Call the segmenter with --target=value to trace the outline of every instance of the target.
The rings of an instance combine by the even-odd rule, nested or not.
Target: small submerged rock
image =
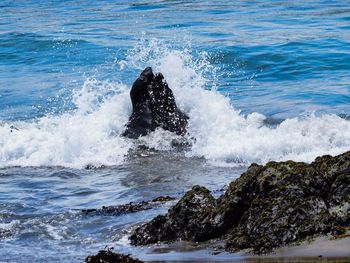
[[[17,220],[7,223],[0,223],[0,240],[4,240],[10,238],[12,238],[18,231],[20,227],[20,222]],[[0,216],[3,216],[5,214],[0,214]]]
[[[144,262],[133,258],[128,255],[118,254],[109,249],[106,250],[100,250],[97,255],[93,256],[90,256],[86,257],[85,262],[88,263],[140,263]]]
[[[282,162],[270,162],[265,165],[252,164],[240,178],[230,184],[228,190],[216,200],[206,188],[198,186],[194,187],[182,197],[178,203],[169,210],[167,214],[158,216],[151,221],[136,229],[130,238],[133,245],[145,245],[160,242],[169,242],[177,240],[202,241],[217,238],[224,239],[226,250],[231,251],[246,249],[258,254],[269,252],[278,247],[301,241],[307,238],[322,234],[342,235],[350,225],[350,152],[335,157],[327,156],[319,157],[311,164],[290,161]]]
[[[117,216],[123,214],[139,212],[140,211],[147,210],[155,207],[155,206],[163,204],[163,203],[175,200],[175,198],[168,196],[161,196],[149,201],[145,201],[134,203],[136,202],[129,202],[131,203],[115,206],[103,206],[102,208],[98,209],[85,209],[81,211],[84,213],[90,215],[96,215]]]

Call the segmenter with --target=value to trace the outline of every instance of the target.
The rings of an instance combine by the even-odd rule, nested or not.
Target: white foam
[[[113,85],[100,82],[96,80],[87,80],[84,84],[81,91],[75,92],[74,97],[78,110],[58,116],[49,116],[41,118],[35,122],[18,122],[13,124],[18,129],[11,129],[9,124],[5,124],[0,127],[0,166],[10,166],[14,165],[27,166],[65,166],[77,168],[81,168],[88,164],[99,165],[114,165],[122,163],[125,155],[130,147],[131,141],[119,136],[128,118],[131,108],[129,101],[129,97],[126,86],[118,84]],[[96,89],[96,87],[110,88],[118,92],[115,96],[104,98],[100,103],[96,102],[103,89]]]
[[[264,125],[265,116],[258,113],[253,113],[247,116],[243,115],[231,105],[230,100],[217,92],[213,84],[210,91],[203,88],[208,86],[208,79],[203,78],[210,72],[214,73],[211,79],[215,79],[215,69],[207,61],[207,54],[199,55],[200,59],[194,62],[188,49],[183,51],[160,48],[151,42],[150,56],[142,52],[143,57],[151,57],[152,66],[157,70],[162,72],[175,94],[179,107],[187,112],[190,116],[189,129],[189,137],[195,137],[191,151],[186,154],[190,156],[203,156],[214,164],[234,165],[254,162],[263,163],[272,160],[285,160],[290,159],[311,162],[317,155],[329,154],[333,155],[341,153],[350,149],[350,122],[335,115],[325,115],[318,117],[313,115],[301,119],[297,118],[287,119],[275,128],[270,128]]]
[[[0,229],[8,231],[10,231],[19,226],[20,222],[19,220],[14,220],[8,223],[1,223],[0,221]]]
[[[18,220],[14,220],[8,223],[0,222],[0,237],[7,240],[11,238],[19,231],[20,225],[20,221]]]
[[[65,231],[66,227],[60,228],[47,224],[48,225],[45,225],[48,234],[52,239],[57,240],[62,240],[64,239]]]
[[[253,162],[264,163],[270,160],[285,160],[312,161],[317,155],[330,154],[335,155],[350,149],[350,122],[334,115],[311,116],[300,119],[296,118],[286,120],[275,128],[264,126],[265,115],[254,113],[247,116],[243,115],[231,105],[230,100],[216,91],[215,80],[215,68],[209,64],[206,53],[197,54],[198,59],[194,60],[191,54],[190,48],[174,49],[156,41],[143,42],[130,51],[128,56],[122,63],[120,70],[139,70],[149,65],[156,71],[162,72],[174,92],[178,106],[190,116],[188,139],[192,141],[192,146],[186,155],[204,157],[213,163],[221,165],[247,164]],[[74,91],[73,98],[77,110],[62,115],[43,117],[34,122],[19,122],[13,123],[19,130],[11,129],[9,123],[3,123],[0,127],[0,167],[15,165],[26,166],[47,166],[56,165],[79,168],[89,164],[98,165],[117,165],[123,163],[128,150],[134,145],[132,140],[120,137],[131,110],[129,87],[121,83],[115,83],[93,79],[87,79],[81,89]],[[177,136],[157,129],[157,131],[140,140],[150,147],[161,150],[171,150],[171,140]]]

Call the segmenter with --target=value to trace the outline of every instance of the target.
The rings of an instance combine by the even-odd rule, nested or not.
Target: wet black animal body
[[[154,75],[151,68],[147,67],[140,75],[133,84],[130,94],[133,107],[133,111],[126,126],[123,136],[131,138],[138,138],[145,135],[159,127],[175,133],[179,135],[185,135],[188,119],[187,115],[178,109],[175,100],[172,90],[169,87],[162,74],[160,73],[155,76]]]
[[[154,122],[156,127],[161,127],[166,130],[176,133],[178,135],[184,135],[186,132],[187,120],[189,119],[187,115],[177,108],[175,98],[172,91],[169,87],[162,74],[158,73],[155,77],[153,82],[149,89],[150,105],[153,116]]]
[[[152,84],[154,77],[151,67],[146,68],[134,82],[130,92],[130,96],[133,108],[132,113],[126,126],[126,129],[122,135],[131,138],[136,138],[147,135],[151,131],[155,129],[153,117],[150,106],[150,102],[148,90],[148,86]]]

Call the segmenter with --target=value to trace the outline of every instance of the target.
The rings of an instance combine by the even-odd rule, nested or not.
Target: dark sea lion
[[[185,135],[189,117],[179,109],[176,104],[175,98],[172,91],[169,87],[168,84],[161,73],[158,73],[154,78],[152,85],[148,86],[148,89],[150,101],[150,106],[154,119],[155,127],[161,127],[166,130],[176,133],[178,135]]]
[[[150,108],[149,98],[148,87],[152,83],[154,79],[154,75],[151,68],[147,66],[147,68],[143,70],[139,77],[134,82],[130,92],[130,96],[133,108],[132,113],[126,126],[126,129],[122,135],[127,137],[136,139],[138,137],[147,135],[151,131],[155,129],[152,112]]]
[[[146,135],[150,132],[155,130],[155,128],[160,127],[171,132],[181,135],[185,135],[189,117],[186,114],[179,110],[176,104],[174,95],[161,73],[154,76],[151,67],[147,67],[140,75],[138,79],[133,84],[130,94],[133,107],[133,111],[126,126],[126,129],[122,135],[131,138],[135,139]]]

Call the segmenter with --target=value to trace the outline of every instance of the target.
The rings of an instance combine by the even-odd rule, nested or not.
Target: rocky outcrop
[[[350,225],[350,152],[335,157],[327,156],[319,157],[311,164],[290,161],[282,162],[270,162],[265,165],[252,164],[240,178],[230,184],[227,191],[216,200],[205,187],[196,186],[184,195],[178,203],[169,210],[167,214],[158,216],[148,223],[136,229],[131,236],[131,242],[135,245],[144,245],[159,242],[171,242],[179,239],[193,241],[203,241],[215,238],[219,238],[225,241],[226,250],[231,251],[248,249],[258,254],[269,252],[275,248],[299,241],[320,234],[329,234],[337,235],[344,234]]]
[[[118,254],[109,249],[106,250],[101,250],[97,255],[91,256],[86,257],[85,262],[88,263],[142,263],[144,262],[137,259],[132,258],[128,255]]]
[[[191,191],[185,194],[177,204],[170,209],[167,215],[160,215],[155,218],[149,223],[140,228],[138,228],[132,237],[132,243],[137,245],[154,243],[160,241],[174,241],[177,239],[196,241],[200,241],[209,239],[208,235],[211,228],[211,221],[207,221],[207,219],[210,215],[215,207],[216,201],[210,193],[210,191],[203,187],[198,186],[194,186]],[[209,228],[207,225],[209,223]]]

